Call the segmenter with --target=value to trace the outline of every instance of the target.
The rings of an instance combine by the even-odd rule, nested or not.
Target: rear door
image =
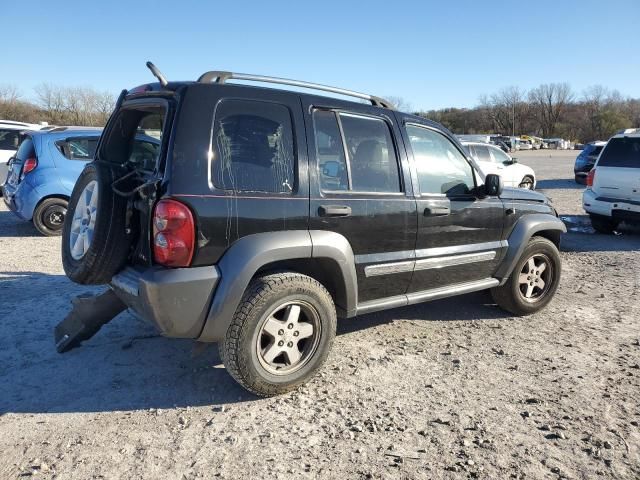
[[[635,201],[640,201],[640,136],[612,137],[602,152],[596,165],[596,174],[593,188],[600,196]]]
[[[310,157],[309,167],[311,191],[310,214],[310,229],[328,230],[342,234],[349,242],[355,255],[359,303],[405,294],[412,275],[414,250],[416,238],[416,206],[411,187],[408,166],[398,127],[394,117],[385,110],[365,105],[359,106],[313,97],[303,99]]]

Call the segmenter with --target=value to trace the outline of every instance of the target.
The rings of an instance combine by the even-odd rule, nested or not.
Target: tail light
[[[20,178],[22,180],[26,174],[27,174],[34,170],[37,166],[38,165],[37,158],[33,157],[27,159],[23,162],[21,175]]]
[[[595,168],[594,168],[590,170],[587,176],[586,183],[586,184],[588,187],[592,187],[594,183],[596,170]]]
[[[153,218],[153,250],[155,261],[160,264],[171,267],[186,267],[190,265],[194,253],[195,235],[195,226],[192,213],[187,206],[175,200],[169,199],[159,200],[155,207]]]

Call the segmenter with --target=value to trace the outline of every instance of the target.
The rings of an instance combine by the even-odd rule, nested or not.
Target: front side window
[[[60,152],[69,160],[77,160],[88,161],[93,160],[98,141],[98,137],[79,137],[77,138],[73,138],[57,141],[56,145]]]
[[[431,129],[412,125],[408,125],[406,129],[409,137],[416,167],[421,194],[441,194],[452,196],[470,194],[475,187],[473,169],[466,159],[453,143],[443,135]]]
[[[640,138],[636,137],[623,137],[619,138],[614,138],[609,141],[599,158],[597,166],[608,167],[633,168],[640,168]]]
[[[316,151],[319,167],[321,188],[325,191],[342,191],[392,193],[399,193],[401,189],[397,157],[389,126],[383,119],[352,114],[318,110],[314,112],[314,127],[316,142]]]
[[[219,103],[214,121],[212,140],[212,179],[216,188],[237,192],[248,191],[276,193],[292,193],[295,184],[294,171],[295,164],[293,133],[290,112],[286,106],[266,102],[242,100],[227,100]]]

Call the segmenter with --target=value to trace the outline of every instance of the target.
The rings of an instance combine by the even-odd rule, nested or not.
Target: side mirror
[[[517,158],[513,157],[512,156],[511,162],[512,160],[512,164],[518,163],[518,162]]]
[[[504,185],[503,179],[499,175],[493,174],[487,174],[485,178],[485,191],[486,195],[491,196],[499,196],[502,194]]]

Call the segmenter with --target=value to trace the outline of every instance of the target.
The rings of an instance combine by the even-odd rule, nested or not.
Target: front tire
[[[39,203],[34,211],[33,218],[33,223],[35,227],[42,235],[49,236],[61,236],[65,217],[67,213],[68,204],[67,200],[60,198],[47,198]]]
[[[590,218],[592,226],[597,232],[605,234],[611,234],[618,227],[619,223],[618,221],[614,220],[609,217],[592,214],[591,213]]]
[[[229,374],[246,389],[257,395],[270,396],[288,392],[307,382],[323,365],[328,355],[335,336],[336,326],[336,313],[333,301],[328,291],[313,278],[294,272],[281,272],[257,277],[249,285],[235,313],[224,340],[219,345],[220,355]]]
[[[518,316],[528,315],[543,309],[552,299],[558,287],[561,276],[561,259],[557,248],[554,243],[544,237],[533,237],[529,242],[510,276],[504,285],[491,289],[491,293],[494,300],[501,308]]]

